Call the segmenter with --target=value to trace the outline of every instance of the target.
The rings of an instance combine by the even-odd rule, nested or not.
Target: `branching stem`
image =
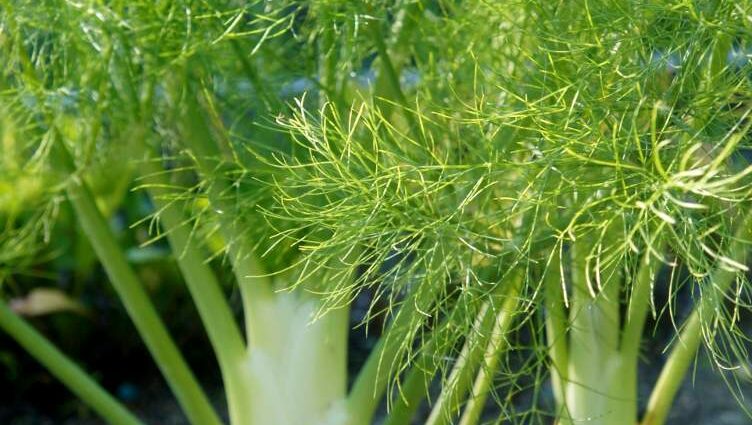
[[[194,425],[219,425],[221,422],[166,329],[144,289],[129,264],[123,252],[118,245],[88,188],[79,177],[67,186],[68,197],[76,213],[77,218],[103,266],[125,308],[190,421]],[[55,153],[62,164],[72,167],[71,157],[61,142],[56,144]]]
[[[206,264],[204,256],[191,238],[189,229],[185,227],[183,214],[178,205],[166,199],[165,179],[161,170],[150,162],[144,166],[148,183],[152,185],[148,190],[156,206],[167,237],[180,269],[205,328],[217,358],[226,388],[231,423],[236,424],[250,423],[248,411],[248,390],[242,370],[247,356],[243,338],[219,284],[211,268]]]

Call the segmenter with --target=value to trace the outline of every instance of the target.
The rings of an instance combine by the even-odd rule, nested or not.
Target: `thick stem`
[[[663,253],[665,248],[665,243],[659,242],[653,251],[647,249],[643,255],[637,275],[632,286],[624,329],[621,340],[621,349],[623,354],[628,357],[637,357],[645,323],[650,305],[653,284],[657,273],[661,265],[651,254],[651,252]]]
[[[316,12],[319,23],[323,29],[317,40],[318,66],[319,84],[319,106],[322,107],[328,102],[333,102],[339,112],[344,112],[344,108],[347,106],[342,95],[341,88],[341,79],[337,68],[339,60],[339,53],[335,31],[336,25],[331,20],[331,16],[335,16],[339,13],[337,4],[319,3]]]
[[[203,178],[210,181],[208,192],[209,201],[213,210],[217,212],[221,234],[228,246],[228,254],[240,289],[244,307],[247,337],[249,343],[257,344],[269,338],[263,325],[274,318],[261,315],[265,305],[274,301],[270,278],[266,277],[253,253],[252,245],[231,218],[234,205],[226,199],[226,194],[230,192],[223,176],[218,175],[217,167],[221,162],[222,155],[218,147],[212,140],[212,135],[206,122],[197,105],[198,99],[194,97],[189,86],[182,123],[182,141],[191,151]]]
[[[562,423],[589,421],[594,424],[635,425],[637,412],[636,394],[625,394],[620,382],[623,371],[623,359],[619,351],[620,320],[619,316],[621,275],[615,264],[598,269],[597,246],[583,238],[572,244],[572,305],[570,311],[569,351],[566,392],[566,406]],[[608,248],[614,241],[612,232],[618,231],[616,227],[608,231],[601,243]],[[592,295],[596,282],[600,282],[600,291]]]
[[[247,424],[250,420],[247,385],[244,380],[242,370],[245,366],[246,352],[244,341],[230,308],[222,292],[221,287],[210,267],[205,262],[205,257],[191,239],[190,231],[184,225],[184,215],[178,205],[166,200],[165,182],[161,171],[147,164],[145,170],[150,185],[149,192],[158,209],[160,219],[175,257],[208,335],[218,361],[225,385],[231,423],[236,424]]]
[[[519,287],[512,288],[496,317],[496,322],[488,345],[484,354],[485,358],[474,384],[472,392],[473,396],[468,402],[459,425],[476,425],[479,420],[492,385],[494,377],[498,369],[503,351],[508,347],[507,338],[518,308],[519,300]]]
[[[128,313],[191,423],[195,425],[217,425],[221,423],[219,419],[166,329],[144,289],[141,285],[112,234],[107,223],[97,207],[93,197],[86,186],[79,178],[68,184],[67,194],[82,227]],[[71,164],[69,155],[64,147],[58,144],[57,149],[62,163]]]
[[[430,382],[437,368],[436,364],[428,363],[427,355],[421,357],[421,361],[408,372],[400,387],[400,396],[393,406],[385,420],[383,425],[406,425],[410,423],[423,399],[428,393]]]
[[[567,317],[566,308],[564,304],[563,281],[559,256],[555,253],[546,269],[543,283],[546,309],[545,316],[545,324],[550,362],[549,368],[551,377],[551,383],[555,401],[557,414],[560,415],[565,412],[565,384],[567,380],[568,355],[567,328]]]
[[[275,293],[273,279],[266,275],[254,254],[253,244],[235,220],[237,207],[231,197],[234,192],[218,167],[221,163],[221,152],[213,140],[213,136],[200,108],[200,102],[189,87],[181,118],[181,134],[183,143],[190,149],[198,166],[199,175],[210,182],[207,192],[211,207],[216,212],[221,234],[228,246],[228,253],[243,299],[248,345],[248,355],[239,379],[247,384],[249,421],[238,425],[298,425],[302,423],[342,424],[347,417],[344,399],[346,390],[346,355],[348,312],[346,308],[335,309],[318,318],[322,304],[321,298],[305,292],[306,284],[291,292],[285,292],[291,282],[286,280],[275,286],[281,290]],[[274,279],[282,280],[282,274]]]
[[[623,360],[623,370],[621,374],[621,385],[624,389],[623,394],[627,395],[637,395],[639,351],[645,324],[649,310],[653,284],[662,264],[651,252],[663,253],[665,248],[665,242],[659,241],[650,249],[646,249],[641,259],[639,268],[633,283],[626,315],[626,320],[621,338],[620,349]]]
[[[664,425],[674,399],[703,339],[703,325],[709,322],[717,312],[724,293],[730,288],[739,273],[719,265],[711,275],[707,289],[685,324],[651,394],[642,425]],[[748,213],[741,222],[727,251],[726,258],[730,259],[738,264],[745,264],[750,240],[752,236],[752,213]]]
[[[381,66],[388,85],[389,92],[401,106],[406,107],[407,101],[401,87],[397,70],[388,51],[384,33],[382,29],[381,21],[376,20],[369,23],[371,33],[371,37],[376,47],[379,58],[381,61]]]
[[[651,394],[642,425],[664,425],[676,394],[681,384],[702,340],[702,322],[696,310],[687,321],[668,360],[664,366]]]
[[[348,308],[339,308],[328,312],[321,317],[315,318],[321,307],[321,302],[318,298],[299,293],[279,293],[268,303],[263,305],[263,314],[275,320],[265,323],[269,336],[275,339],[265,341],[264,347],[251,344],[246,378],[251,389],[251,399],[254,407],[251,421],[247,425],[289,425],[312,424],[343,425],[348,424],[348,414],[345,401],[347,380],[346,367],[347,333],[349,321]]]
[[[352,425],[365,425],[370,424],[374,414],[386,389],[389,378],[392,371],[393,364],[399,354],[403,341],[401,337],[408,330],[416,311],[427,311],[433,301],[433,296],[419,292],[413,292],[404,302],[387,331],[381,338],[358,375],[348,397],[348,406],[352,420]]]
[[[520,283],[524,276],[521,271],[516,270],[509,277],[508,281],[502,282],[499,286],[504,292],[494,295],[502,297],[504,301],[501,306],[495,307],[495,300],[490,300],[485,303],[476,320],[473,332],[466,341],[440,395],[427,420],[425,425],[445,425],[451,423],[456,415],[473,383],[476,372],[483,362],[488,343],[492,336],[494,331],[505,315],[513,315],[503,307],[508,306],[509,298],[517,298]]]
[[[478,358],[481,354],[482,345],[494,315],[489,310],[489,304],[485,303],[476,319],[473,329],[473,333],[464,344],[436,403],[433,407],[425,425],[445,425],[452,422],[462,403],[462,398],[470,386]]]
[[[174,343],[145,291],[128,263],[124,254],[118,245],[88,188],[78,175],[66,188],[67,195],[76,213],[77,218],[135,326],[148,348],[190,422],[194,425],[219,425],[221,422]],[[69,175],[74,173],[75,167],[72,157],[62,142],[58,141],[52,148],[53,158],[62,171]],[[35,73],[29,72],[29,77],[36,81]]]
[[[407,373],[399,388],[400,393],[392,406],[383,425],[406,425],[410,423],[423,399],[428,396],[429,385],[439,366],[443,353],[438,347],[441,341],[445,341],[448,335],[453,335],[454,327],[447,325],[452,323],[454,318],[467,315],[468,301],[476,296],[472,291],[466,291],[461,296],[451,313],[443,319],[441,323],[432,330],[429,338],[422,346],[417,360]]]
[[[84,371],[60,351],[33,327],[14,314],[5,302],[0,300],[0,327],[83,401],[101,416],[104,420],[113,425],[143,425],[143,423],[132,414]]]

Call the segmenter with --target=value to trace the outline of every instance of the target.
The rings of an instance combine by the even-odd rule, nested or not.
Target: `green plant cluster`
[[[749,305],[748,254],[752,240],[752,166],[749,160],[752,100],[752,5],[745,1],[576,0],[571,2],[415,0],[376,1],[7,1],[0,2],[0,220],[0,278],[19,272],[46,245],[61,202],[69,202],[95,252],[192,424],[219,423],[106,223],[128,189],[147,192],[155,207],[140,223],[150,223],[154,240],[167,238],[209,336],[223,376],[232,425],[274,424],[369,424],[380,404],[387,404],[386,424],[407,424],[438,383],[426,424],[478,424],[489,404],[498,406],[497,422],[622,425],[663,425],[679,386],[703,344],[720,369],[747,363],[747,337],[737,325]],[[47,366],[113,423],[139,423],[38,337],[23,340],[35,331],[0,307],[0,325]],[[348,309],[363,290],[375,295],[364,326],[384,322],[383,336],[349,389],[345,368]],[[637,366],[648,317],[677,327],[665,365],[645,409],[637,396]],[[208,260],[221,257],[233,271],[243,300],[245,326],[236,323]],[[676,314],[678,293],[691,294],[689,317]],[[534,393],[532,406],[519,407],[518,394]],[[553,392],[551,403],[543,401],[546,387]]]

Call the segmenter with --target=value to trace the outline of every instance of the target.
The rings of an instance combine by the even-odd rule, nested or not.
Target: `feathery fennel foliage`
[[[154,238],[167,238],[210,338],[224,382],[231,424],[371,424],[384,403],[387,425],[408,424],[422,402],[430,406],[427,424],[527,423],[661,425],[701,343],[721,370],[735,367],[748,359],[739,317],[749,304],[747,253],[752,235],[750,141],[750,3],[742,1],[681,2],[585,0],[572,2],[338,1],[37,1],[0,2],[0,147],[1,276],[20,272],[35,252],[43,251],[58,205],[66,198],[189,420],[194,425],[220,423],[114,239],[106,221],[126,188],[146,191],[154,202]],[[8,313],[0,303],[0,325],[110,423],[139,423],[34,330]],[[647,403],[637,395],[637,368],[647,317],[677,327],[664,368]],[[348,307],[365,290],[375,299],[363,325],[382,337],[356,377],[346,376]],[[243,300],[244,324],[236,323],[208,260],[220,256],[233,271]],[[679,292],[692,294],[689,318],[676,313]]]

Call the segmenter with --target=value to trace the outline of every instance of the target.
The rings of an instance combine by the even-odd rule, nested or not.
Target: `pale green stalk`
[[[644,329],[644,325],[648,315],[653,291],[653,284],[662,264],[659,260],[655,258],[652,252],[663,253],[666,245],[664,241],[659,241],[650,249],[646,249],[641,259],[637,274],[634,279],[626,314],[626,320],[621,338],[620,349],[623,360],[623,369],[620,381],[625,396],[637,397],[638,372],[639,352]],[[634,420],[637,421],[635,407]]]
[[[591,255],[593,245],[583,240],[579,240],[572,245],[572,302],[570,310],[569,351],[568,355],[567,384],[565,392],[566,408],[561,421],[566,424],[587,421],[594,424],[623,425],[633,425],[636,421],[636,395],[625,395],[620,385],[620,372],[623,366],[623,360],[618,350],[620,327],[619,316],[620,274],[612,266],[598,271],[594,270],[595,260],[588,266],[587,258]],[[595,273],[600,273],[602,290],[593,297],[590,291],[591,286],[597,290]]]
[[[428,397],[429,385],[439,367],[441,353],[438,348],[439,342],[446,338],[444,326],[455,317],[466,314],[466,307],[469,300],[472,296],[470,292],[466,292],[461,295],[454,310],[433,330],[431,335],[421,348],[418,358],[406,374],[398,389],[399,393],[383,425],[406,425],[410,423],[423,399]]]
[[[248,405],[242,409],[251,411],[249,423],[240,425],[261,425],[272,423],[279,425],[296,425],[303,422],[339,424],[346,420],[345,396],[346,392],[346,363],[348,308],[337,308],[316,319],[323,303],[320,297],[306,292],[305,286],[293,291],[288,290],[294,276],[279,274],[272,277],[266,276],[254,254],[252,244],[232,220],[234,205],[226,196],[231,193],[218,168],[222,157],[197,103],[201,101],[189,94],[183,119],[182,142],[190,149],[198,166],[199,174],[211,182],[208,191],[209,202],[220,223],[220,234],[228,245],[228,253],[243,299],[249,353],[243,376],[248,393]],[[322,276],[318,275],[308,277],[308,283]],[[290,400],[296,400],[294,406],[290,406]]]
[[[464,425],[476,425],[479,420],[492,385],[495,374],[498,370],[502,354],[508,347],[508,338],[512,323],[516,316],[519,302],[519,287],[510,289],[506,300],[497,314],[494,328],[484,356],[483,363],[474,383],[471,396],[468,401],[459,424]]]
[[[504,297],[505,301],[501,307],[495,308],[490,300],[485,302],[478,315],[471,335],[467,339],[459,355],[436,403],[433,407],[425,425],[446,425],[452,422],[471,388],[476,372],[483,362],[488,345],[488,341],[494,336],[494,330],[502,323],[508,325],[504,317],[513,315],[511,311],[504,307],[509,307],[509,298],[516,298],[524,275],[518,269],[507,279],[499,284],[499,291],[494,295]]]
[[[717,314],[725,292],[731,287],[739,273],[719,264],[708,280],[709,287],[705,288],[701,299],[679,333],[673,349],[654,387],[641,425],[664,425],[674,399],[703,339],[703,325],[712,321],[713,316]],[[738,264],[745,264],[750,240],[752,236],[752,213],[748,213],[738,225],[737,229],[725,256]]]
[[[411,368],[404,379],[399,388],[400,393],[398,398],[393,405],[386,418],[383,425],[405,425],[410,424],[422,400],[427,396],[430,382],[438,366],[435,362],[431,362],[423,354],[419,363]]]
[[[211,182],[208,191],[209,202],[220,223],[220,233],[228,247],[228,255],[233,267],[243,300],[248,344],[260,344],[271,336],[263,336],[266,332],[264,323],[273,319],[262,315],[266,305],[272,302],[273,296],[271,281],[265,274],[254,255],[250,244],[232,221],[230,212],[235,207],[223,197],[229,192],[218,167],[221,163],[222,155],[217,145],[212,141],[213,137],[203,116],[195,104],[199,101],[189,87],[186,96],[186,110],[182,117],[182,143],[190,149],[198,166],[200,175]]]
[[[548,348],[548,354],[551,362],[549,367],[553,392],[556,404],[556,412],[560,415],[565,412],[565,386],[567,381],[568,353],[567,315],[564,303],[563,284],[563,277],[561,271],[561,262],[556,252],[547,267],[544,278],[544,296],[546,308],[545,315],[545,325]]]
[[[248,390],[246,380],[246,369],[247,355],[242,335],[213,271],[206,263],[205,257],[191,236],[191,231],[185,226],[185,217],[178,205],[166,199],[166,183],[161,170],[149,163],[144,166],[149,186],[149,192],[159,212],[159,218],[164,228],[171,247],[205,328],[211,344],[217,357],[224,383],[231,423],[236,424],[250,424],[250,407]]]
[[[626,321],[621,339],[621,351],[627,357],[636,359],[642,339],[643,330],[650,306],[650,300],[656,276],[662,264],[653,256],[649,250],[646,250],[642,257],[638,271],[633,283],[628,306],[627,311]],[[665,248],[665,243],[661,242],[654,247],[654,252],[663,253]]]
[[[397,69],[393,63],[386,44],[385,37],[380,21],[373,21],[369,23],[373,42],[375,43],[378,54],[381,61],[382,71],[388,85],[388,90],[384,90],[391,96],[387,97],[394,97],[397,102],[403,107],[407,107],[407,100],[401,88]],[[379,93],[380,96],[387,93]]]
[[[166,329],[144,289],[126,259],[99,210],[89,190],[80,178],[75,178],[67,187],[68,197],[76,213],[77,218],[133,322],[162,372],[189,420],[194,425],[217,425],[221,423],[219,419]],[[70,157],[58,141],[57,149],[59,160],[70,165]]]
[[[359,373],[348,396],[348,407],[351,417],[351,425],[366,425],[370,423],[384,393],[386,389],[390,375],[393,371],[393,364],[399,355],[403,342],[400,335],[408,329],[416,311],[426,311],[433,300],[432,296],[414,291],[402,304],[394,319],[369,356]]]
[[[402,63],[407,58],[403,57],[398,61],[394,61],[387,42],[387,37],[382,27],[382,23],[378,18],[368,23],[371,37],[381,62],[379,72],[374,91],[374,97],[385,116],[389,116],[394,105],[390,102],[395,102],[400,110],[401,116],[405,119],[409,132],[420,136],[418,122],[415,115],[409,110],[407,98],[401,87],[399,74],[402,67]],[[405,25],[405,15],[414,13],[414,9],[418,7],[417,3],[407,6],[398,13],[399,19],[391,31],[395,39],[403,43],[408,41],[411,25]],[[369,6],[372,14],[376,16],[373,8]]]
[[[478,365],[477,361],[482,354],[482,349],[488,333],[494,315],[489,310],[489,302],[485,302],[474,323],[472,333],[463,346],[459,354],[436,402],[427,420],[425,425],[443,425],[450,424],[455,418],[456,414],[460,407],[466,392],[469,390],[473,376]]]
[[[334,25],[330,20],[331,15],[336,16],[338,4],[328,4],[323,2],[317,5],[318,9],[315,11],[319,18],[318,20],[323,29],[317,40],[318,65],[319,83],[319,104],[321,108],[328,102],[332,102],[336,105],[338,112],[344,113],[348,106],[342,96],[342,84],[339,82],[344,80],[341,76],[342,72],[338,72],[338,63],[340,54],[335,32]]]

